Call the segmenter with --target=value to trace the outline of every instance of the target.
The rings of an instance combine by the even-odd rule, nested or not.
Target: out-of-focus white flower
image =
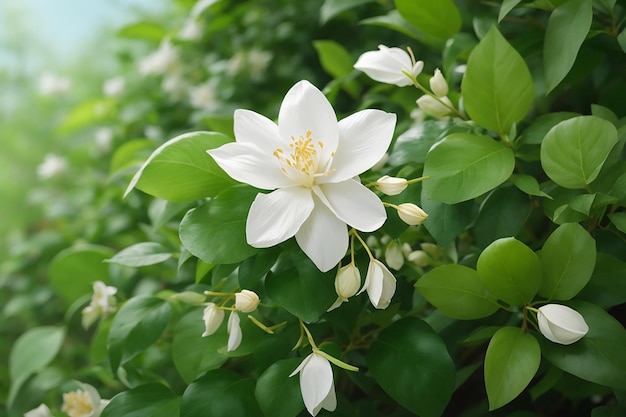
[[[267,194],[258,193],[250,208],[246,225],[246,236],[248,244],[260,248],[271,247],[294,236],[299,246],[322,272],[333,269],[345,254],[348,247],[348,225],[358,230],[370,232],[381,227],[386,218],[386,212],[379,197],[360,183],[358,176],[380,159],[390,144],[397,116],[378,110],[363,110],[337,122],[334,110],[322,92],[307,81],[300,81],[286,94],[279,111],[278,124],[252,111],[236,110],[234,117],[235,142],[207,151],[227,174],[236,180],[271,192]]]
[[[217,331],[222,322],[224,318],[224,312],[222,309],[218,308],[216,304],[212,303],[208,303],[203,312],[203,320],[205,324],[205,330],[201,336],[203,337],[211,335]]]
[[[301,394],[305,405],[308,411],[312,416],[316,416],[322,408],[330,411],[334,411],[337,405],[332,368],[329,361],[325,358],[317,353],[313,352],[307,356],[295,370],[290,374],[290,378],[299,372]]]
[[[53,417],[53,416],[50,410],[46,404],[40,404],[37,408],[27,411],[24,415],[24,417]]]
[[[117,292],[117,288],[112,286],[108,286],[101,281],[95,281],[93,284],[93,293],[90,304],[82,310],[82,324],[84,328],[88,328],[92,324],[98,319],[116,311],[116,300],[114,296]]]
[[[248,313],[254,311],[258,307],[260,300],[258,296],[255,292],[245,289],[235,294],[235,308],[239,311],[244,313]]]
[[[186,40],[191,41],[200,39],[202,32],[202,26],[200,22],[194,18],[188,18],[181,29],[178,34],[178,38],[182,40]]]
[[[555,343],[566,345],[572,344],[579,340],[587,334],[589,328],[582,315],[575,310],[567,306],[556,304],[548,304],[538,308],[537,316],[539,328],[542,334],[549,340]]]
[[[440,118],[445,117],[450,115],[451,109],[443,104],[432,97],[428,95],[424,95],[419,97],[416,102],[420,109],[421,109],[427,114],[434,117]],[[452,103],[448,97],[440,97],[440,100],[448,105],[448,106],[453,107]]]
[[[237,51],[228,61],[227,66],[228,72],[232,75],[245,74],[253,79],[259,79],[263,74],[265,70],[271,61],[273,56],[271,52],[261,50],[259,49],[253,48],[247,51]]]
[[[431,89],[437,96],[441,98],[446,97],[449,91],[449,88],[447,83],[440,70],[436,69],[433,76],[429,82]]]
[[[179,100],[183,98],[188,93],[189,85],[181,69],[176,65],[172,70],[165,74],[163,78],[161,83],[161,87],[164,92],[167,92],[172,99]]]
[[[177,48],[167,39],[162,41],[158,50],[143,58],[139,63],[139,72],[144,75],[163,74],[172,70],[178,62],[179,54],[178,48]]]
[[[126,82],[125,78],[122,76],[119,76],[106,80],[103,85],[103,92],[105,96],[112,97],[116,97],[120,96],[124,93]]]
[[[403,203],[398,206],[398,214],[401,219],[406,223],[410,225],[419,225],[425,221],[428,216],[421,208],[414,204],[410,203]]]
[[[239,346],[242,340],[242,332],[240,326],[240,319],[236,311],[232,311],[229,316],[227,328],[229,337],[228,339],[227,350],[229,352],[236,350]]]
[[[435,244],[427,242],[425,242],[420,244],[421,249],[434,259],[438,259],[441,257],[442,253],[440,248]]]
[[[404,264],[404,255],[401,249],[394,240],[390,241],[385,250],[385,261],[387,265],[391,268],[395,270],[400,270]]]
[[[112,142],[114,135],[113,129],[109,127],[103,127],[96,130],[95,135],[95,140],[96,146],[100,151],[105,152],[109,151],[111,148]]]
[[[371,259],[368,268],[364,285],[359,292],[367,291],[368,295],[373,306],[377,309],[384,309],[388,307],[395,292],[396,288],[396,279],[383,263],[376,259]]]
[[[400,194],[408,185],[408,181],[404,178],[392,177],[385,175],[377,180],[376,184],[376,188],[380,191],[387,195],[391,196]]]
[[[80,383],[80,388],[74,391],[68,392],[63,394],[63,404],[61,410],[70,417],[99,417],[102,411],[109,401],[101,399],[99,394],[93,386],[84,383]]]
[[[44,158],[43,162],[37,166],[37,174],[39,178],[44,179],[49,179],[59,175],[67,170],[68,166],[66,159],[57,155],[53,154],[47,154]]]
[[[189,99],[191,106],[197,109],[212,109],[218,106],[218,102],[215,90],[212,82],[206,82],[197,86],[189,88]]]
[[[153,140],[160,140],[163,136],[163,132],[161,128],[159,126],[149,125],[144,128],[144,134],[146,138]]]
[[[335,280],[335,287],[338,297],[335,303],[326,311],[331,311],[338,307],[344,302],[348,301],[348,299],[356,294],[361,284],[361,279],[360,272],[356,265],[352,262],[349,264],[340,268],[339,267]]]
[[[384,45],[379,45],[379,50],[366,52],[360,56],[354,66],[355,69],[365,72],[368,76],[376,81],[401,86],[408,86],[414,82],[405,73],[407,73],[414,78],[420,74],[424,65],[423,61],[416,61],[405,50],[395,47],[390,48]]]
[[[71,81],[69,78],[49,73],[45,73],[40,77],[39,82],[39,90],[40,94],[45,95],[60,95],[66,93],[70,90],[71,86]]]
[[[426,252],[425,252],[421,250],[417,250],[410,253],[407,258],[409,262],[413,263],[414,264],[419,267],[425,267],[429,265],[431,261],[431,259]]]

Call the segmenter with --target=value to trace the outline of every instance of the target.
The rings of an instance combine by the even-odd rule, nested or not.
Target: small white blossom
[[[47,154],[44,158],[43,162],[37,166],[37,174],[39,178],[44,179],[48,179],[53,178],[57,176],[66,171],[68,167],[66,159],[57,155],[53,154]]]
[[[245,289],[235,294],[235,308],[239,311],[244,313],[248,313],[254,311],[258,306],[260,301],[258,296],[255,292]]]
[[[366,52],[360,56],[354,66],[355,69],[365,72],[368,76],[376,81],[401,86],[408,86],[414,82],[405,74],[405,72],[414,78],[420,74],[424,65],[423,61],[415,61],[405,50],[395,47],[390,48],[383,45],[379,45],[379,50]]]
[[[207,82],[197,86],[189,88],[189,101],[192,107],[199,109],[208,109],[208,110],[216,108],[218,104],[215,88],[211,82]]]
[[[97,149],[102,152],[110,151],[114,135],[113,129],[109,127],[103,127],[98,129],[97,129],[94,135],[95,137],[95,141]]]
[[[574,343],[584,337],[589,330],[589,328],[582,315],[572,308],[563,305],[555,304],[548,304],[539,308],[537,314],[537,318],[540,331],[547,339],[555,343],[566,345]]]
[[[398,214],[401,219],[406,223],[410,225],[419,225],[425,221],[428,216],[421,208],[414,204],[410,203],[403,203],[398,206]]]
[[[160,45],[158,50],[143,58],[139,63],[139,72],[144,75],[163,74],[172,70],[177,65],[179,56],[179,50],[166,39]]]
[[[53,416],[50,410],[46,404],[40,404],[37,408],[27,411],[24,415],[24,417],[53,417]]]
[[[387,265],[391,268],[395,270],[400,270],[404,264],[404,255],[401,248],[397,244],[395,241],[390,241],[385,250],[385,261]]]
[[[201,23],[197,20],[193,18],[188,18],[181,29],[178,34],[179,39],[191,41],[200,39],[202,32],[202,27]]]
[[[352,261],[351,263],[340,268],[339,269],[335,278],[335,287],[338,297],[335,303],[326,311],[330,311],[340,306],[344,302],[348,301],[348,299],[356,294],[361,284],[361,280],[360,271]]]
[[[413,263],[414,264],[419,267],[425,267],[429,265],[430,265],[431,259],[426,252],[425,252],[421,250],[417,250],[410,253],[407,258],[409,262]]]
[[[437,96],[441,98],[446,97],[449,91],[449,88],[447,83],[440,70],[436,69],[433,76],[429,82],[431,89]]]
[[[93,293],[90,304],[82,310],[82,324],[84,328],[88,328],[92,324],[98,319],[116,311],[116,300],[114,296],[117,292],[117,288],[112,286],[108,286],[101,281],[95,281],[93,284]]]
[[[388,307],[395,292],[396,288],[396,279],[383,263],[376,259],[371,259],[368,268],[364,285],[359,292],[367,291],[368,295],[373,306],[377,309],[384,309]]]
[[[119,76],[106,80],[103,85],[103,92],[105,96],[112,97],[116,97],[120,96],[124,93],[126,82],[125,78],[122,76]]]
[[[71,86],[71,80],[68,78],[49,73],[46,73],[41,76],[39,80],[39,90],[40,94],[47,96],[56,95],[61,95],[66,93],[70,90]]]
[[[101,399],[99,394],[93,386],[84,383],[80,383],[80,389],[63,394],[63,404],[61,410],[70,417],[99,417],[102,411],[109,401]]]
[[[385,175],[377,180],[376,185],[377,189],[387,195],[393,196],[399,194],[407,188],[408,184],[407,180],[404,178],[392,177]]]
[[[205,324],[205,330],[201,336],[203,337],[211,335],[217,331],[222,322],[224,318],[224,312],[222,309],[218,308],[216,304],[212,303],[208,303],[203,312],[203,320]]]
[[[240,326],[240,319],[236,311],[232,311],[230,314],[227,327],[229,338],[228,337],[227,351],[230,352],[236,350],[239,346],[242,340],[242,332]]]
[[[289,375],[291,377],[298,373],[300,374],[299,380],[302,397],[307,410],[312,416],[316,416],[322,408],[330,411],[334,411],[337,405],[332,368],[329,361],[326,358],[314,352],[307,356],[295,370]]]
[[[421,109],[427,114],[434,117],[441,118],[448,116],[452,112],[450,108],[454,106],[448,97],[440,97],[440,100],[445,103],[451,107],[446,107],[445,105],[438,101],[434,98],[428,95],[424,95],[419,97],[416,102],[420,109]]]

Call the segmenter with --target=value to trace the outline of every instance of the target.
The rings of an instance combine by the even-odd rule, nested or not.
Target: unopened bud
[[[205,323],[205,331],[202,335],[202,337],[211,335],[216,332],[218,328],[221,324],[224,318],[224,312],[222,309],[218,308],[216,304],[212,303],[208,303],[204,310],[203,315],[203,319]]]
[[[410,262],[419,267],[425,267],[429,265],[431,260],[431,259],[426,252],[419,250],[417,250],[410,253],[407,258]]]
[[[555,343],[566,345],[574,343],[586,335],[589,330],[589,328],[582,315],[572,308],[563,305],[555,304],[548,304],[538,308],[537,316],[539,328],[542,334],[549,340]]]
[[[354,296],[359,289],[361,281],[360,271],[353,262],[347,265],[339,268],[335,280],[335,288],[338,296],[344,300]]]
[[[450,107],[448,107],[429,95],[423,95],[417,99],[417,105],[427,114],[434,117],[442,117],[446,116],[450,114],[452,110],[449,108],[453,108],[453,104],[451,102],[448,97],[442,97],[439,99]]]
[[[398,245],[392,240],[387,246],[385,252],[385,261],[387,265],[391,268],[395,270],[400,270],[404,264],[404,255],[402,251]]]
[[[246,313],[254,311],[257,307],[260,301],[258,296],[255,292],[245,289],[235,294],[235,308],[239,311]]]
[[[386,175],[377,180],[376,185],[377,189],[387,195],[391,196],[400,194],[408,185],[407,180],[403,178],[391,177]]]
[[[429,216],[421,208],[414,204],[410,203],[403,203],[398,206],[398,214],[401,219],[406,223],[410,225],[420,225]]]
[[[430,80],[430,85],[431,89],[437,96],[441,98],[446,97],[449,91],[448,85],[440,70],[436,69],[433,76]]]

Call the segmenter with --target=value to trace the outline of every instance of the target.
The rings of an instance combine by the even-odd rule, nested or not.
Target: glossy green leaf
[[[345,11],[363,4],[370,3],[376,0],[325,0],[320,9],[320,23],[324,24],[339,14]]]
[[[611,221],[615,226],[617,229],[624,233],[626,233],[626,212],[620,212],[616,213],[612,213],[608,215]]]
[[[596,259],[596,264],[589,282],[577,296],[577,299],[589,301],[600,307],[607,309],[621,304],[626,303],[626,275],[626,263],[611,255],[598,252]]]
[[[30,329],[20,335],[13,345],[8,360],[8,365],[11,384],[7,402],[11,405],[20,388],[29,377],[45,368],[56,356],[62,348],[65,338],[66,331],[65,327],[45,326]]]
[[[485,247],[495,240],[502,237],[515,236],[520,232],[529,214],[531,208],[530,199],[516,188],[511,186],[506,186],[498,188],[491,192],[483,202],[474,224],[474,234],[477,242],[481,247]]]
[[[172,393],[168,388],[160,384],[154,383],[150,384],[142,385],[122,392],[112,398],[110,402],[103,411],[100,417],[117,417],[121,416],[128,417],[171,417],[179,414],[181,398]]]
[[[265,370],[256,383],[255,396],[264,416],[279,417],[296,417],[304,408],[299,382],[299,375],[289,376],[301,363],[301,359],[297,358],[279,360]]]
[[[261,416],[262,412],[256,402],[254,393],[255,387],[254,381],[250,378],[243,378],[231,370],[219,369],[208,372],[187,387],[182,398],[180,417],[208,417]]]
[[[528,68],[524,60],[519,54],[506,40],[494,25],[470,55],[461,87],[464,106],[469,116],[478,124],[501,135],[508,134],[513,124],[522,120],[530,109],[534,100],[534,93],[533,82]]]
[[[491,296],[479,278],[476,271],[464,266],[451,264],[437,267],[431,270],[418,279],[415,285],[419,292],[432,304],[447,315],[453,318],[465,320],[477,319],[489,316],[498,310],[499,306],[493,296]]]
[[[503,327],[495,333],[488,346],[485,358],[484,372],[485,376],[485,383],[490,411],[499,408],[513,400],[525,389],[537,372],[541,359],[541,352],[539,344],[533,336],[516,327]]]
[[[134,39],[143,39],[147,40],[160,41],[167,33],[166,29],[158,24],[151,22],[139,22],[137,23],[129,24],[120,29],[117,33],[118,37]]]
[[[513,172],[515,161],[513,151],[509,148],[487,136],[466,134],[451,134],[435,145],[428,153],[424,168],[424,175],[431,177],[423,183],[424,190],[428,198],[449,204],[453,204],[472,199],[479,196],[503,183]]]
[[[439,245],[446,245],[454,241],[474,220],[474,205],[473,201],[467,201],[455,204],[448,204],[428,199],[422,189],[421,205],[422,209],[429,215],[423,225],[433,237]]]
[[[265,280],[265,288],[269,297],[292,314],[306,322],[314,321],[330,307],[337,297],[334,287],[334,280],[336,273],[334,269],[325,273],[320,272],[314,264],[301,253],[287,252],[282,254],[272,273],[268,274]]]
[[[580,340],[571,345],[562,345],[551,342],[540,336],[541,349],[545,358],[559,368],[584,380],[619,389],[626,389],[626,357],[623,353],[624,346],[626,346],[626,331],[621,323],[601,308],[589,303],[581,302],[569,302],[569,306],[577,311],[583,316],[589,327],[589,332]]]
[[[111,258],[106,261],[109,262],[131,267],[138,267],[157,264],[165,261],[171,258],[173,254],[161,244],[154,242],[142,242],[130,246],[117,253]]]
[[[449,77],[456,66],[460,62],[466,62],[471,52],[477,44],[476,38],[468,33],[460,32],[448,40],[445,45],[442,56],[442,63],[444,75],[449,79]]]
[[[612,123],[594,116],[580,116],[560,122],[548,132],[541,145],[541,164],[547,175],[557,184],[566,188],[584,188],[596,179],[609,153],[618,140],[616,128]]]
[[[216,196],[220,191],[237,183],[224,172],[205,151],[216,148],[231,141],[227,136],[213,132],[194,132],[181,135],[170,140],[157,148],[134,176],[125,191],[126,196],[134,187],[153,196],[166,200],[176,202],[186,202],[204,198]]]
[[[92,283],[99,280],[108,283],[109,281],[109,267],[104,261],[114,255],[113,250],[105,247],[93,245],[80,245],[68,248],[56,255],[50,263],[48,272],[51,285],[68,306],[81,297],[92,292]]]
[[[419,41],[426,42],[426,39],[423,33],[419,31],[402,17],[398,11],[394,9],[385,15],[364,19],[359,23],[363,24],[384,27],[396,31]]]
[[[536,178],[532,176],[523,174],[513,174],[509,179],[516,187],[525,193],[529,195],[538,196],[547,198],[552,199],[552,197],[543,191],[542,191]]]
[[[547,25],[544,46],[544,68],[547,93],[553,90],[569,72],[575,61],[581,46],[587,35],[591,26],[593,14],[592,7],[592,0],[568,0],[556,8],[552,13]]]
[[[486,248],[478,258],[477,269],[480,278],[487,289],[495,296],[511,305],[518,306],[529,304],[539,288],[542,278],[542,267],[538,256],[525,244],[514,238],[502,238],[495,241]]]
[[[114,152],[111,159],[110,168],[110,176],[115,177],[120,176],[125,174],[132,169],[133,169],[132,173],[136,172],[136,167],[140,167],[147,158],[149,157],[153,150],[154,142],[148,139],[134,139],[126,142],[119,146]]]
[[[208,263],[225,264],[237,263],[255,254],[259,250],[247,244],[245,232],[246,222],[249,209],[258,191],[248,186],[242,186],[227,188],[215,198],[204,203],[188,212],[181,221],[179,233],[182,243],[190,253]]]
[[[367,363],[370,371],[377,383],[396,401],[410,411],[423,417],[432,417],[441,416],[449,401],[455,386],[455,365],[447,350],[446,346],[437,333],[423,321],[410,316],[397,321],[382,331],[370,347],[367,354]]]
[[[522,0],[503,0],[501,5],[500,8],[498,18],[498,22],[501,22],[511,10],[517,6],[521,1]]]
[[[116,103],[114,98],[103,98],[90,100],[79,104],[70,111],[65,117],[58,128],[58,132],[62,134],[85,128],[92,125],[106,121],[114,116]]]
[[[443,137],[452,125],[449,121],[427,120],[412,127],[397,138],[389,155],[388,165],[396,167],[403,166],[406,164],[423,164],[430,148]]]
[[[457,7],[452,0],[440,0],[436,1],[424,0],[395,0],[396,8],[399,12],[408,22],[419,30],[428,35],[437,38],[446,40],[451,37],[459,31],[462,23],[460,13]]]
[[[142,296],[129,299],[115,315],[107,340],[107,346],[111,368],[115,371],[122,364],[131,359],[154,343],[161,335],[167,326],[171,315],[171,305],[161,298]]]
[[[352,72],[354,61],[353,59],[343,46],[336,42],[331,40],[320,40],[312,42],[315,48],[322,66],[327,73],[336,78],[342,77]]]

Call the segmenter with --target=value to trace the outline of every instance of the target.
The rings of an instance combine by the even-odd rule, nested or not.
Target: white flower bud
[[[408,185],[408,181],[404,178],[392,177],[385,175],[377,180],[376,185],[377,189],[385,194],[390,196],[397,195],[404,191]]]
[[[233,351],[237,349],[241,343],[242,339],[242,333],[240,325],[240,319],[236,311],[232,311],[229,316],[227,327],[228,334],[229,336],[227,346],[227,352]]]
[[[47,405],[45,404],[40,404],[38,407],[29,411],[24,414],[24,417],[53,417],[51,412]]]
[[[211,335],[216,332],[218,328],[221,324],[224,318],[224,312],[222,309],[218,308],[216,304],[212,303],[208,303],[204,310],[203,315],[203,319],[205,323],[205,330],[201,337],[203,337]]]
[[[441,256],[441,252],[439,248],[436,244],[435,244],[427,242],[420,244],[421,249],[425,252],[431,257],[435,259],[437,259]]]
[[[373,306],[377,309],[386,309],[389,305],[396,289],[396,279],[383,263],[376,259],[372,259],[369,264],[364,285],[359,292],[367,291],[368,295]]]
[[[431,259],[426,252],[419,250],[417,250],[410,253],[407,258],[409,261],[419,267],[425,267],[429,265],[431,261]]]
[[[412,80],[404,73],[408,73],[414,78],[421,73],[424,65],[423,61],[415,61],[407,52],[402,49],[395,47],[390,48],[383,45],[379,45],[379,50],[366,52],[360,56],[354,66],[355,69],[362,71],[371,78],[377,81],[390,84],[394,84],[398,86],[407,86],[412,84]]]
[[[243,290],[235,294],[235,308],[239,311],[246,313],[254,311],[258,306],[260,301],[258,296],[255,292],[248,290]]]
[[[420,225],[429,216],[421,208],[414,204],[410,203],[403,203],[398,206],[398,214],[401,219],[406,223],[410,225]]]
[[[430,85],[431,89],[437,96],[441,98],[446,97],[449,91],[448,85],[440,70],[436,69],[433,76],[430,80]]]
[[[387,265],[391,268],[395,270],[400,270],[404,264],[404,255],[400,247],[392,240],[387,246],[385,252],[385,261]]]
[[[417,99],[417,105],[427,114],[434,117],[440,118],[446,116],[448,116],[451,112],[450,108],[445,106],[434,98],[428,95],[423,95]],[[448,97],[441,97],[440,100],[448,105],[448,106],[453,107],[453,105]]]
[[[361,278],[359,270],[353,262],[340,268],[337,273],[335,280],[335,288],[338,296],[346,300],[356,294],[361,284]]]
[[[555,343],[566,345],[571,344],[579,340],[587,334],[589,328],[582,315],[572,308],[563,305],[555,304],[548,304],[538,308],[537,318],[540,331],[547,339]]]
[[[316,416],[322,408],[331,411],[335,410],[337,404],[332,369],[329,361],[321,355],[314,352],[307,356],[301,363],[289,376],[289,378],[299,373],[301,393],[303,400],[308,412],[313,416]]]

